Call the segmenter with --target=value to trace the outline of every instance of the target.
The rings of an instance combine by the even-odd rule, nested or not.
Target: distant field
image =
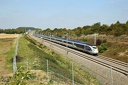
[[[19,34],[0,34],[0,38],[17,38]]]

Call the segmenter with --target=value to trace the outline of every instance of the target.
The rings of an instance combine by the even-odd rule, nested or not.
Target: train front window
[[[97,49],[96,46],[93,46],[94,49]]]

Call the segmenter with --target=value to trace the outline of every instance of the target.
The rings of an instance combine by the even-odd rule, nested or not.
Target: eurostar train
[[[89,54],[98,55],[99,52],[97,47],[96,46],[96,45],[85,43],[87,42],[83,42],[76,40],[66,39],[52,36],[48,36],[39,34],[36,34],[37,37],[52,41],[53,42],[55,42],[66,46],[69,47],[82,51],[89,53]]]

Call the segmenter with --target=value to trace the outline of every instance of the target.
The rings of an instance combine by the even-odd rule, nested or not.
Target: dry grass
[[[0,38],[17,38],[19,34],[0,34]]]
[[[116,59],[121,61],[126,62],[128,63],[128,36],[123,36],[115,37],[111,35],[101,35],[97,36],[97,39],[100,39],[102,43],[105,39],[108,46],[108,50],[101,54],[101,55],[111,58]],[[94,41],[94,36],[93,35],[90,35],[86,36],[86,38],[89,43],[93,43]]]
[[[128,45],[119,43],[111,43],[113,42],[110,43],[109,41],[108,46],[109,44],[108,50],[103,53],[102,55],[106,56],[107,57],[108,57],[122,61],[128,63]]]
[[[11,73],[5,68],[7,68],[6,64],[7,60],[6,62],[6,55],[7,57],[6,52],[8,52],[14,45],[15,47],[15,42],[17,35],[9,36],[11,35],[7,35],[3,34],[5,35],[1,34],[0,35],[0,76],[4,76],[8,74],[9,73]],[[15,37],[15,38],[14,39],[14,37]]]
[[[47,79],[46,75],[47,76],[46,74],[47,73],[41,70],[30,70],[31,71],[29,72],[36,73],[36,79],[34,79],[35,83],[34,81],[33,84],[32,83],[30,84],[33,85],[38,84],[38,85],[42,83],[43,85],[47,85]],[[38,82],[37,83],[37,81],[38,81]],[[45,77],[46,77],[46,78],[45,78]]]

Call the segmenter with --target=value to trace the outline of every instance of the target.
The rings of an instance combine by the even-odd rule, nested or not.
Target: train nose
[[[99,52],[97,47],[96,46],[92,46],[93,48],[93,52],[94,54],[98,54],[98,52]]]
[[[94,49],[93,52],[94,54],[98,54],[98,49]]]

